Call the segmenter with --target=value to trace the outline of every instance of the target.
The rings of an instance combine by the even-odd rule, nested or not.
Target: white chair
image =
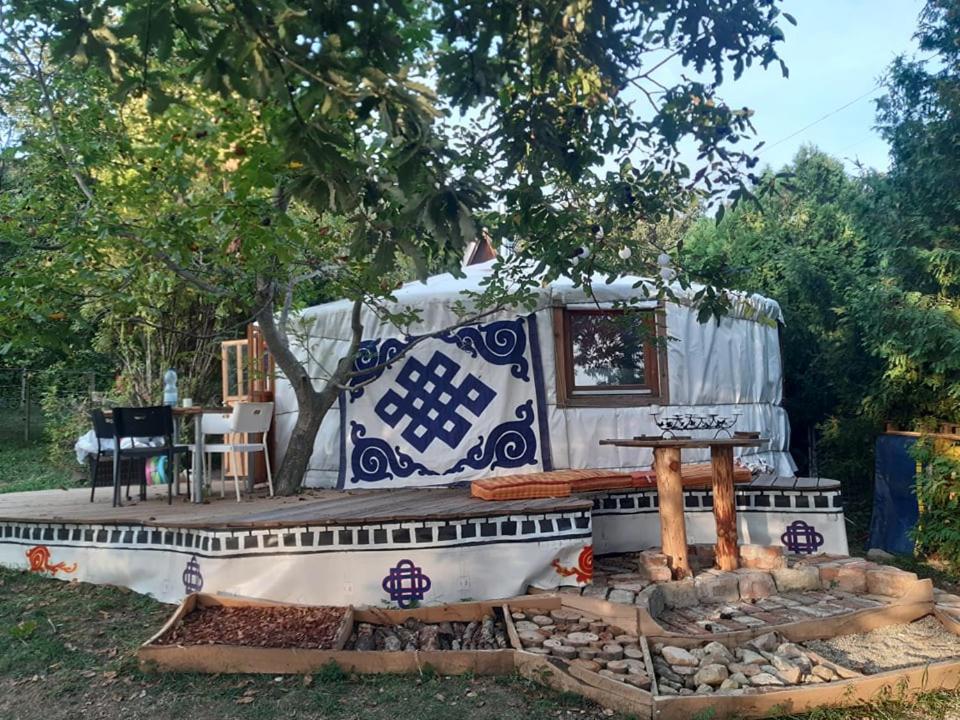
[[[241,454],[246,454],[250,463],[250,453],[263,451],[264,455],[270,496],[274,495],[274,491],[266,436],[270,428],[273,412],[273,403],[269,402],[254,403],[248,402],[235,404],[230,414],[206,414],[203,420],[203,435],[224,435],[224,442],[204,444],[204,464],[205,477],[211,478],[211,454],[218,453],[223,456],[221,475],[221,497],[225,497],[226,465],[226,456],[229,455],[234,478],[237,501],[241,501],[239,471]],[[230,443],[226,440],[232,435],[264,433],[261,442]]]

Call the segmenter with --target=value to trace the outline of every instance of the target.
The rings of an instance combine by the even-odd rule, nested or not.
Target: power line
[[[809,129],[847,108],[853,105],[874,93],[883,86],[883,82],[878,82],[868,91],[839,107],[829,112],[805,126],[781,139],[760,149],[757,154],[762,154],[764,151],[777,146],[805,132]]]
[[[886,80],[882,77],[871,89],[839,107],[829,112],[805,126],[785,137],[769,145],[766,145],[757,152],[757,156],[769,149],[777,146],[803,133],[812,127],[818,124],[871,95],[884,86]],[[926,57],[912,61],[922,65],[936,57],[938,53],[934,53]]]

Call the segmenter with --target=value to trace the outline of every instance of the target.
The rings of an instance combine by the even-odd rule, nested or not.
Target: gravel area
[[[953,635],[932,616],[912,623],[879,628],[866,633],[841,636],[827,640],[809,641],[802,645],[847,668],[866,674],[872,674],[884,671],[960,657],[960,636]]]
[[[157,644],[176,645],[204,645],[213,644],[257,647],[331,649],[346,612],[346,608],[330,607],[232,607],[216,606],[194,610],[166,635],[158,640]]]

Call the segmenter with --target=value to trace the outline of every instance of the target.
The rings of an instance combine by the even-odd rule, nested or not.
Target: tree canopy
[[[0,75],[13,136],[6,155],[22,174],[2,199],[21,270],[49,262],[47,272],[4,274],[5,293],[29,322],[51,316],[40,300],[73,292],[70,318],[95,304],[93,287],[111,296],[103,306],[121,319],[160,296],[179,302],[160,311],[165,318],[191,297],[220,320],[257,319],[278,364],[297,392],[301,412],[278,482],[287,493],[298,488],[319,421],[347,380],[362,333],[361,307],[381,307],[399,281],[435,270],[458,271],[463,251],[482,225],[496,242],[514,249],[474,308],[522,300],[525,286],[565,272],[586,283],[593,272],[648,271],[661,250],[635,227],[665,222],[699,196],[705,204],[749,198],[756,160],[745,147],[752,132],[749,110],[728,107],[718,95],[720,82],[754,64],[781,66],[775,47],[784,36],[778,24],[793,21],[771,0],[633,2],[447,3],[412,0],[329,2],[134,0],[28,0],[2,8]],[[289,347],[284,322],[301,303],[317,295],[354,300],[353,344],[329,378],[314,383]],[[686,68],[691,76],[667,82],[661,71],[669,62]],[[700,151],[694,168],[679,161],[684,142]],[[165,325],[150,315],[143,323]]]

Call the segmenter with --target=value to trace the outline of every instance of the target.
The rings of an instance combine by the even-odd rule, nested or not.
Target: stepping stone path
[[[549,655],[568,661],[571,665],[649,691],[651,683],[638,637],[627,633],[622,629],[574,610],[560,609],[548,612],[535,609],[525,611],[515,611],[511,613],[523,649],[534,654]],[[550,619],[546,625],[539,618]],[[521,624],[524,630],[520,632]]]
[[[718,642],[711,642],[695,648],[683,648],[658,643],[651,649],[652,661],[660,695],[716,694],[735,695],[759,692],[761,688],[781,688],[814,684],[855,677],[857,674],[830,661],[802,645],[788,642],[776,633],[763,634],[732,649]],[[608,663],[608,669],[615,670],[614,663]]]

